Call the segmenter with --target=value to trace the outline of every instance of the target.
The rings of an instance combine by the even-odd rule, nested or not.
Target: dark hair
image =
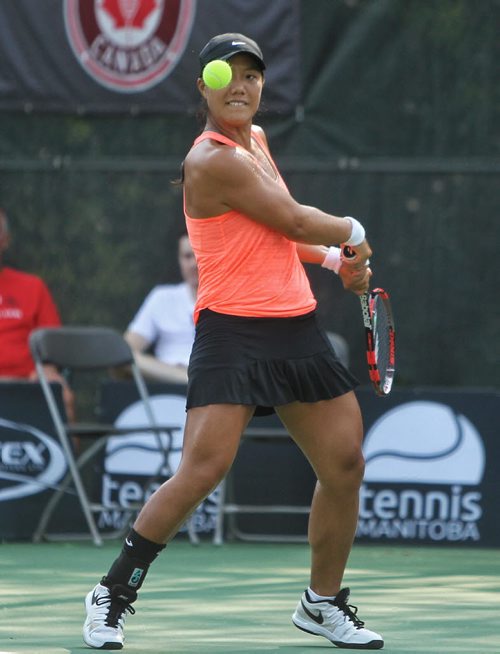
[[[176,186],[182,186],[184,182],[184,160],[183,160],[180,166],[180,173],[179,177],[173,180],[170,181],[171,185]]]
[[[3,231],[8,234],[9,232],[9,225],[6,211],[1,207],[0,208],[0,227],[3,229],[0,231]]]
[[[196,119],[199,125],[200,129],[199,134],[203,131],[206,123],[208,112],[208,107],[205,99],[202,98],[197,110],[195,114]],[[179,177],[175,179],[170,182],[173,186],[182,186],[184,182],[184,160],[183,160],[180,167],[180,172]]]
[[[205,126],[207,120],[208,114],[208,106],[207,102],[205,98],[201,98],[201,100],[197,110],[195,114],[196,119],[200,129],[200,133],[202,132]]]
[[[199,133],[203,132],[207,120],[208,112],[208,106],[205,98],[202,98],[195,114],[196,119],[199,125],[200,131]],[[185,177],[184,172],[184,159],[180,167],[180,173],[178,178],[170,181],[173,186],[182,186],[184,182]],[[267,112],[267,108],[262,101],[259,107],[258,114],[264,114]]]

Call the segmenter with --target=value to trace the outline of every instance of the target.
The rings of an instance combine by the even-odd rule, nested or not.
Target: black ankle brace
[[[165,547],[165,545],[156,543],[145,538],[139,534],[132,528],[125,539],[122,551],[131,557],[139,559],[150,565],[158,555]]]
[[[161,550],[165,549],[165,545],[152,542],[140,535],[132,529],[126,538],[122,551],[119,556],[112,565],[108,573],[103,579],[101,583],[110,588],[117,584],[122,585],[136,592],[139,590],[143,583],[150,565],[157,556]]]

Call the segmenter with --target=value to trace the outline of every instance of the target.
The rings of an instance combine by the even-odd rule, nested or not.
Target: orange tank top
[[[296,244],[278,232],[236,211],[230,211],[214,217],[192,219],[187,213],[184,202],[184,210],[189,238],[198,263],[199,283],[194,319],[197,323],[200,311],[206,308],[219,313],[249,317],[289,317],[301,315],[311,311],[317,306],[305,270],[298,257]],[[211,139],[232,147],[242,147],[234,141],[216,132],[205,131],[194,142],[193,147],[203,140]],[[266,146],[258,134],[252,132],[252,136],[271,162],[278,176],[277,182],[286,188]]]

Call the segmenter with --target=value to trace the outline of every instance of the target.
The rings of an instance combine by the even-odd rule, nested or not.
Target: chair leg
[[[89,500],[86,492],[80,477],[78,474],[73,474],[73,480],[75,484],[80,503],[82,509],[94,543],[97,546],[101,546],[103,542],[96,525],[92,511],[89,505]]]
[[[213,539],[213,544],[218,546],[223,544],[224,538],[224,513],[225,509],[226,487],[226,481],[224,478],[219,485],[219,491],[218,495],[217,504],[216,520]]]
[[[195,521],[191,515],[186,522],[187,531],[191,545],[197,546],[201,543],[197,533],[195,526]]]
[[[52,514],[67,488],[70,484],[72,479],[71,473],[68,472],[60,485],[59,489],[53,493],[46,505],[41,515],[37,526],[32,537],[32,541],[35,543],[41,542],[45,534],[48,523]]]
[[[82,454],[74,464],[76,471],[76,476],[71,466],[72,460],[68,461],[69,470],[58,490],[52,496],[43,511],[36,529],[33,536],[33,542],[37,543],[41,541],[46,532],[49,521],[52,515],[72,480],[76,488],[78,497],[92,537],[92,539],[95,545],[102,545],[102,538],[99,533],[93,515],[93,513],[89,506],[89,501],[80,476],[80,471],[85,465],[99,450],[103,448],[106,442],[105,438],[96,441]]]

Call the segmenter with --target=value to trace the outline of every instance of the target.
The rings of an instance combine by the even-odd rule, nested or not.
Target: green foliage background
[[[387,287],[393,295],[398,329],[399,384],[497,386],[499,315],[491,299],[498,279],[498,182],[500,159],[498,70],[500,2],[491,0],[302,0],[302,102],[291,115],[268,115],[264,108],[257,121],[265,127],[274,153],[293,194],[299,200],[335,213],[358,215],[366,225],[374,250],[375,284]],[[123,330],[150,288],[158,283],[178,281],[175,244],[183,225],[181,192],[170,183],[199,128],[194,115],[121,115],[117,116],[22,114],[0,114],[0,202],[9,215],[14,238],[9,262],[46,278],[66,323],[111,325]],[[337,279],[323,270],[309,270],[324,325],[345,335],[350,345],[353,371],[366,383],[357,300],[343,292]]]

